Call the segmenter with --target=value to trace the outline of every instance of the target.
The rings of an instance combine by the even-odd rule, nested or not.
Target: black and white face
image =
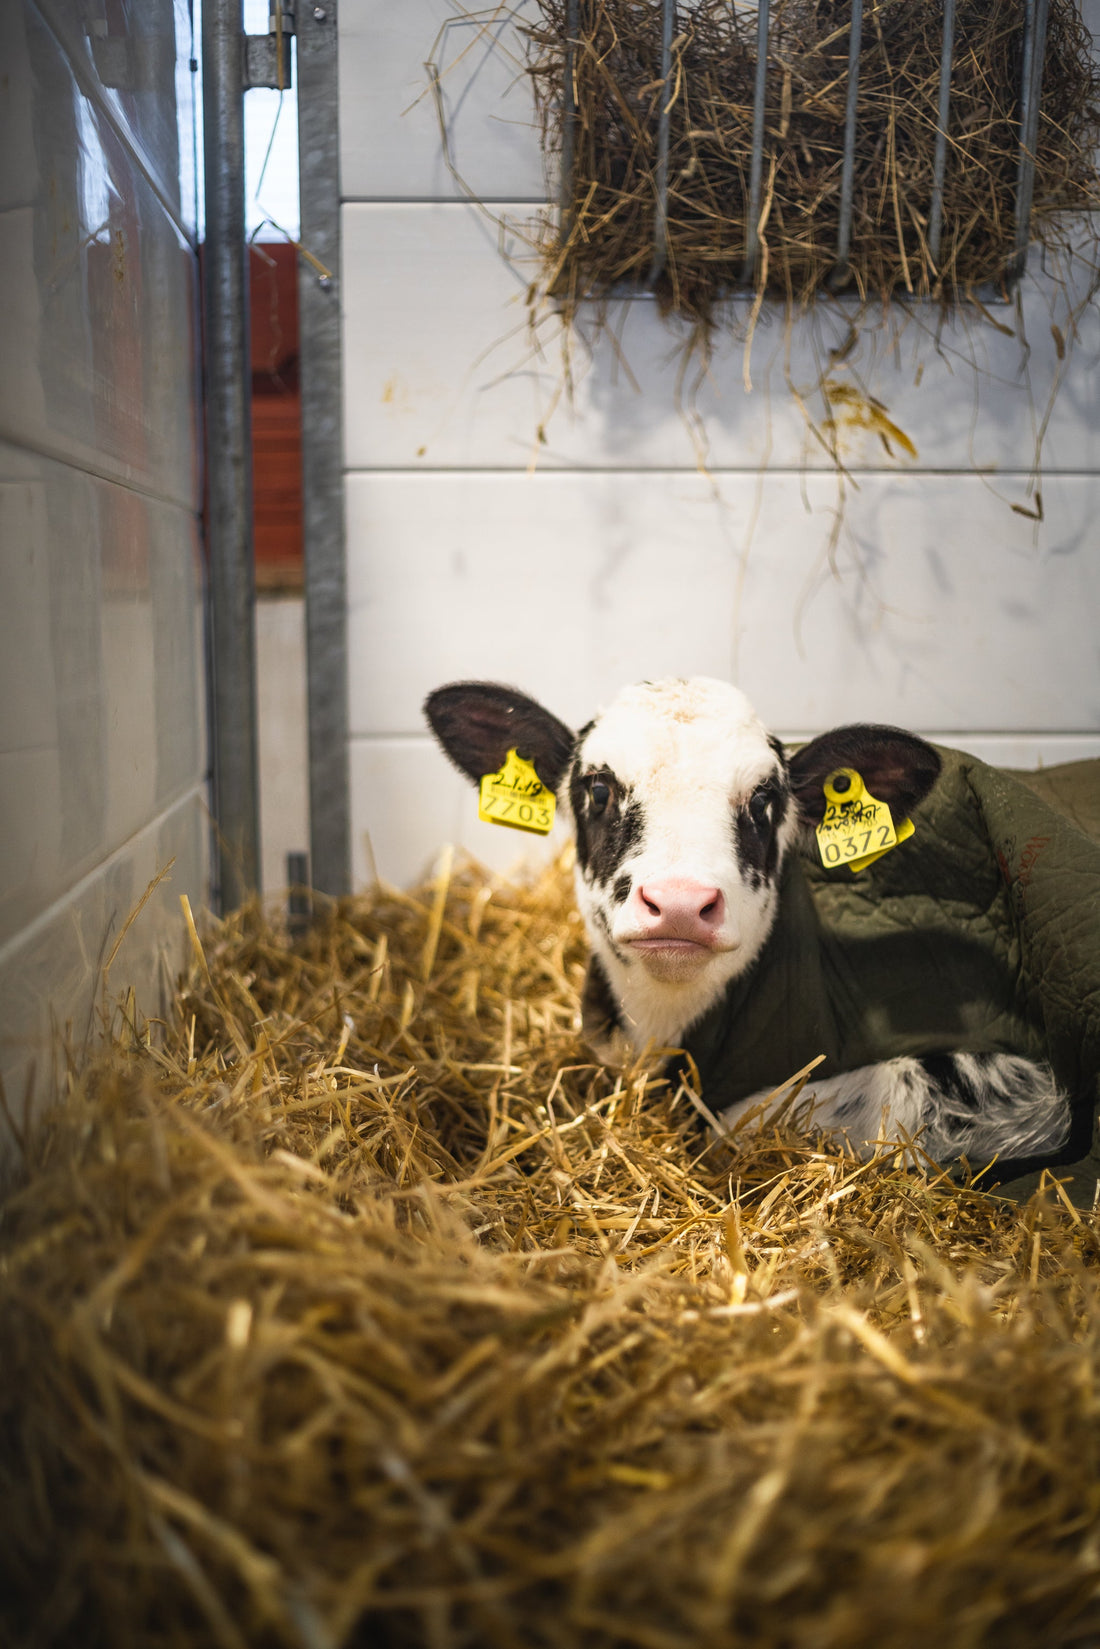
[[[594,1046],[620,1030],[634,1047],[674,1045],[761,953],[776,919],[783,862],[798,836],[822,820],[825,779],[839,767],[855,768],[871,792],[902,820],[929,790],[939,771],[939,756],[923,740],[897,729],[857,723],[823,734],[787,758],[740,690],[714,679],[695,678],[643,683],[624,689],[603,712],[577,734],[535,701],[507,686],[475,682],[453,683],[430,694],[424,709],[445,753],[473,781],[500,768],[511,747],[533,764],[544,784],[555,791],[576,835],[576,891],[597,967],[590,1017],[608,1028],[591,1037]]]
[[[591,942],[618,1003],[631,1041],[668,1042],[694,1021],[758,955],[774,923],[780,865],[799,827],[784,753],[740,691],[715,679],[699,678],[639,684],[626,689],[580,734],[563,790],[576,832],[576,892]]]

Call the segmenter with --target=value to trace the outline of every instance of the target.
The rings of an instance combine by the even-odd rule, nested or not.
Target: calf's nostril
[[[724,899],[721,890],[714,886],[684,878],[670,878],[650,882],[635,887],[633,898],[634,915],[652,937],[676,938],[709,943],[710,937],[721,925],[724,919]]]

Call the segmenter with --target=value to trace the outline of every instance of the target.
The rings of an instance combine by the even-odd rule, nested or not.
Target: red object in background
[[[303,543],[301,473],[301,407],[299,385],[297,274],[298,249],[288,243],[253,243],[249,256],[250,294],[254,528],[257,589],[301,589],[303,580]]]

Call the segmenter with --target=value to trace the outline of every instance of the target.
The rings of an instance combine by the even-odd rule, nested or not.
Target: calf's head
[[[932,787],[941,765],[931,745],[901,730],[858,724],[823,734],[788,758],[740,691],[715,679],[649,681],[627,688],[578,733],[518,690],[496,684],[463,681],[439,688],[426,701],[425,714],[445,753],[474,782],[501,767],[510,748],[530,761],[571,822],[576,838],[576,893],[593,953],[585,995],[585,1031],[597,1051],[612,1054],[624,1036],[633,1047],[674,1044],[758,957],[775,921],[783,861],[798,837],[823,818],[825,779],[839,767],[853,767],[899,822]]]

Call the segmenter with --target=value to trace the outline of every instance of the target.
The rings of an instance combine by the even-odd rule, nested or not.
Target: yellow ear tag
[[[554,822],[556,799],[553,793],[544,787],[533,766],[510,749],[503,766],[499,772],[482,776],[479,789],[479,817],[482,821],[540,834],[548,834]]]
[[[869,794],[859,773],[850,767],[834,771],[826,780],[823,787],[826,803],[824,818],[816,830],[820,855],[825,868],[836,868],[845,865],[856,874],[914,834],[914,825],[906,818],[895,828],[889,806]]]

